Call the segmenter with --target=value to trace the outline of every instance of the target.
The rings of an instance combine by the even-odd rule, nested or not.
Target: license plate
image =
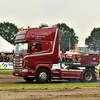
[[[20,74],[17,73],[14,75],[18,76]]]

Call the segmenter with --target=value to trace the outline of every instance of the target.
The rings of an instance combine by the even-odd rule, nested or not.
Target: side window
[[[33,48],[34,50],[31,50],[32,52],[40,52],[40,51],[46,51],[46,50],[49,50],[50,47],[50,43],[49,42],[31,42],[31,48]],[[35,48],[35,49],[34,48]]]
[[[40,42],[31,42],[31,45],[35,47],[35,52],[38,52],[42,50],[42,43]]]

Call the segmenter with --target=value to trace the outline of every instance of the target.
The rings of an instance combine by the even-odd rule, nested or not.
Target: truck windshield
[[[22,54],[27,53],[28,49],[28,42],[26,43],[19,43],[15,45],[15,53],[20,54]]]

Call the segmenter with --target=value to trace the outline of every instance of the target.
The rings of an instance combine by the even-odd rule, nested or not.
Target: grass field
[[[49,84],[36,84],[32,83],[34,84],[24,84],[10,85],[0,85],[0,89],[12,89],[17,88],[15,89],[20,89],[27,88],[25,89],[30,88],[62,88],[75,87],[100,87],[100,83],[65,83],[53,84],[47,83]]]
[[[0,69],[0,74],[12,74],[13,72],[13,70],[11,69]]]

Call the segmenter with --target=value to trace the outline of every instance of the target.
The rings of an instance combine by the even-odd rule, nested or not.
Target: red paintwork
[[[87,65],[91,64],[95,65],[99,65],[99,56],[92,56],[94,55],[88,56],[89,55],[85,56],[81,56],[81,64],[89,64]]]
[[[39,68],[45,68],[49,70],[47,71],[49,71],[51,75],[51,79],[83,79],[83,75],[85,71],[80,71],[64,70],[58,69],[60,70],[53,70],[52,68],[52,64],[58,64],[58,52],[59,36],[59,32],[58,27],[51,27],[53,28],[39,29],[31,29],[18,32],[15,39],[15,42],[29,41],[28,46],[28,52],[22,55],[20,54],[15,54],[14,57],[13,65],[14,67],[13,75],[16,75],[24,77],[28,77],[30,76],[35,78],[36,77],[36,73]],[[42,47],[40,52],[34,52],[32,53],[30,52],[31,42],[40,42],[42,43]],[[83,64],[88,61],[85,60],[86,58],[82,58],[82,59],[81,63]],[[28,69],[28,72],[22,72],[23,69]],[[43,60],[40,60],[40,58],[43,58]],[[17,63],[21,61],[22,61],[22,63]],[[84,63],[83,60],[84,60],[86,61]],[[54,50],[53,52],[53,48],[54,46]],[[21,64],[23,65],[18,65]],[[57,31],[57,35],[56,33]],[[55,42],[55,46],[54,44]],[[18,59],[20,60],[17,60]]]
[[[27,66],[27,61],[28,63],[29,69],[28,67],[29,73],[33,72],[31,70],[35,71],[34,72],[34,77],[35,77],[37,69],[41,67],[47,67],[50,71],[51,73],[51,68],[53,67],[48,65],[53,64],[57,64],[58,62],[58,49],[59,35],[59,31],[58,29],[57,34],[55,42],[54,51],[53,50],[54,40],[55,38],[56,30],[59,28],[57,27],[52,27],[54,28],[40,29],[33,29],[21,31],[17,33],[15,40],[15,42],[20,41],[29,41],[28,52],[28,53],[23,54],[23,62],[22,64],[23,68],[21,69],[25,69],[26,64]],[[36,52],[30,53],[30,50],[31,42],[42,42],[42,48],[41,52]],[[17,69],[19,68],[20,70],[20,66],[16,68],[16,66],[13,67]],[[44,54],[45,53],[52,53],[50,54],[40,55],[43,54]],[[16,53],[14,56],[14,58],[17,58]],[[29,55],[37,55],[38,53],[38,56],[31,56]],[[39,60],[42,56],[43,58],[43,60]],[[26,57],[28,54],[30,57]],[[18,53],[17,56],[18,54],[20,59],[20,56]],[[21,76],[23,75],[20,75],[20,72],[19,75]],[[16,74],[14,73],[13,73],[14,75]],[[14,64],[16,64],[15,62]],[[28,73],[27,71],[26,73]],[[52,52],[53,51],[53,54]]]

